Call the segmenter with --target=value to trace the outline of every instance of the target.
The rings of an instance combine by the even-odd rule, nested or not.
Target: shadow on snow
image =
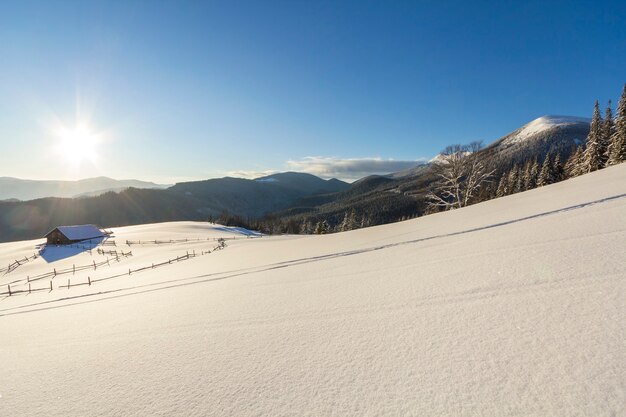
[[[104,241],[105,237],[96,238],[68,245],[44,245],[40,253],[41,257],[47,262],[50,263],[65,259],[94,249]]]

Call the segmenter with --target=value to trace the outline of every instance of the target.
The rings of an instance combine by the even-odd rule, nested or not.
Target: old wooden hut
[[[97,227],[93,225],[75,225],[73,226],[60,226],[53,229],[45,235],[48,244],[70,244],[87,240],[101,238],[106,235]]]

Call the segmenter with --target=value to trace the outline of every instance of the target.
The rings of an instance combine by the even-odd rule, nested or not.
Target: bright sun
[[[85,160],[95,162],[96,156],[97,135],[86,125],[78,125],[72,129],[61,128],[58,133],[60,140],[57,146],[58,153],[71,163],[77,164]]]

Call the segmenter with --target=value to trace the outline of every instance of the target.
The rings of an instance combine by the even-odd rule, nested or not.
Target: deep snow
[[[626,164],[550,186],[453,211],[394,224],[325,236],[293,236],[250,238],[204,223],[167,223],[113,229],[118,248],[134,254],[108,266],[78,273],[71,279],[78,283],[157,263],[192,251],[203,252],[216,246],[213,238],[238,236],[225,249],[155,269],[67,289],[65,275],[53,279],[54,290],[0,298],[0,416],[168,415],[414,416],[616,416],[626,414],[626,284]],[[106,258],[93,250],[50,263],[39,257],[0,278],[0,292],[9,281]],[[33,253],[36,241],[0,244],[0,266]],[[169,244],[119,245],[127,240],[176,240],[203,239]]]

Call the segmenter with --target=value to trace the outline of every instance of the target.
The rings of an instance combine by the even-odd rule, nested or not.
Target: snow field
[[[624,164],[560,183],[461,209],[404,222],[325,236],[291,236],[229,241],[227,249],[139,274],[86,286],[0,299],[0,415],[132,415],[342,416],[425,415],[614,416],[626,413],[626,305],[626,261],[626,168]],[[228,234],[207,224],[183,222],[115,229],[116,241],[223,236]],[[195,242],[170,245],[131,246],[134,255],[109,269],[135,268],[191,249]],[[0,244],[0,262],[32,252],[33,242]],[[51,266],[39,258],[0,279],[41,271]],[[85,253],[58,262],[64,264],[92,259]]]

